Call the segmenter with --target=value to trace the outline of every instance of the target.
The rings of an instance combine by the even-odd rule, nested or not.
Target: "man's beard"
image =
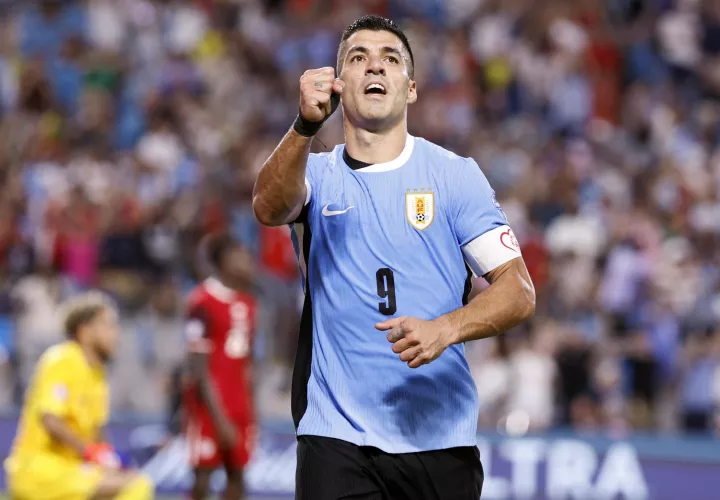
[[[107,364],[112,361],[112,354],[108,352],[103,349],[98,347],[97,349],[96,347],[96,354],[103,364]]]

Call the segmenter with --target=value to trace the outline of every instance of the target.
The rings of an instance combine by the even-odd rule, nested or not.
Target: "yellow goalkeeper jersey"
[[[43,414],[52,414],[62,418],[71,430],[84,440],[93,442],[98,440],[102,428],[107,422],[109,411],[109,391],[104,369],[92,367],[88,362],[79,344],[73,341],[68,341],[52,347],[45,352],[39,361],[30,385],[27,391],[18,431],[10,458],[45,453],[50,453],[70,459],[81,459],[75,450],[52,439],[42,423],[41,418]]]

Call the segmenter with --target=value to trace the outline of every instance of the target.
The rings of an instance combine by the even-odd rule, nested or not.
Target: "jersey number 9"
[[[391,315],[395,314],[397,310],[394,279],[393,271],[388,268],[379,268],[376,274],[377,284],[377,295],[382,298],[387,300],[379,303],[378,306],[380,312],[385,315]]]
[[[225,352],[227,356],[234,359],[246,357],[249,352],[249,339],[248,316],[248,309],[246,304],[239,302],[231,305],[230,310],[232,328],[229,332],[225,344]]]

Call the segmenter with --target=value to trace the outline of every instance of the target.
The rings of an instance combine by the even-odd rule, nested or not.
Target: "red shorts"
[[[215,430],[211,420],[204,415],[197,416],[189,415],[187,422],[185,434],[189,449],[190,463],[193,468],[207,468],[214,469],[224,465],[236,468],[244,468],[248,463],[255,445],[256,437],[256,429],[254,425],[243,423],[235,422],[236,440],[231,450],[225,455],[221,452]]]

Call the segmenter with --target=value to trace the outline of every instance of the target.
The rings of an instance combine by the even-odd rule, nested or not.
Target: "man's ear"
[[[417,86],[415,81],[410,79],[408,91],[407,102],[408,104],[412,104],[416,102],[417,100]]]

